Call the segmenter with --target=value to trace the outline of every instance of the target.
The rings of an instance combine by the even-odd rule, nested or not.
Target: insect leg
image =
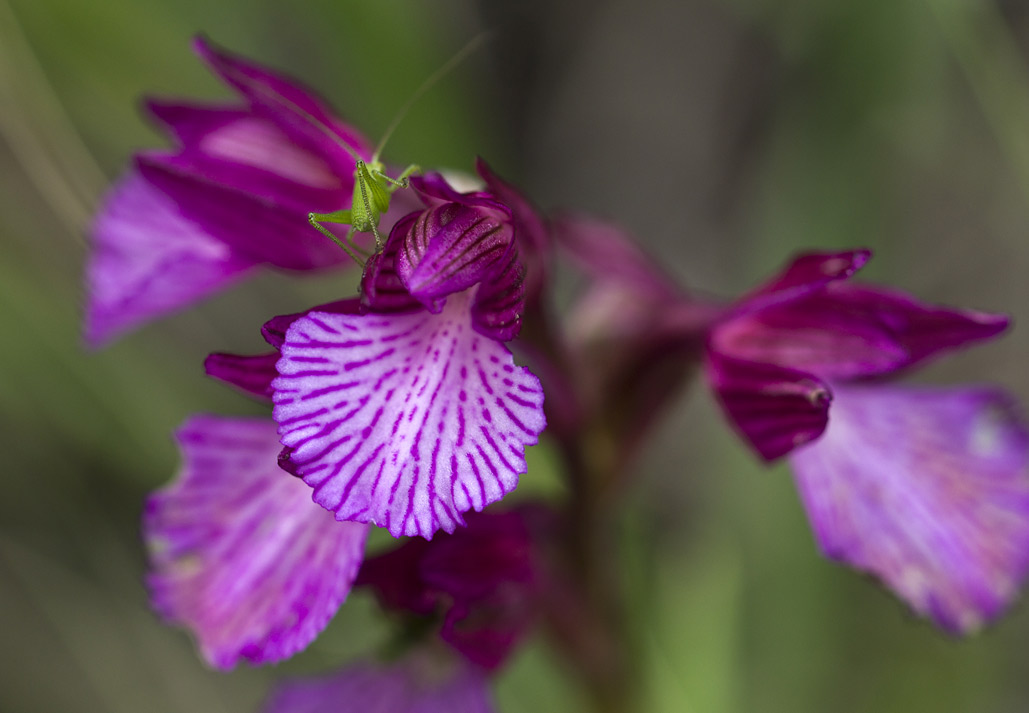
[[[342,240],[324,226],[319,221],[350,224],[352,220],[352,215],[350,209],[327,214],[309,213],[308,218],[310,225],[331,240],[341,248],[359,265],[364,266],[365,261],[358,257],[352,248],[353,244],[352,238],[354,231],[353,226],[348,232],[346,241]]]

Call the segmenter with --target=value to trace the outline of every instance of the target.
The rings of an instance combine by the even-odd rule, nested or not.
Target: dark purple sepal
[[[414,538],[391,551],[366,560],[358,575],[355,586],[368,586],[374,591],[380,604],[390,610],[422,615],[443,614],[439,635],[471,662],[491,670],[499,668],[535,621],[542,576],[536,540],[543,536],[550,521],[550,511],[540,506],[525,506],[508,512],[469,514],[466,527],[448,535],[441,535],[430,541]]]
[[[356,163],[350,151],[368,160],[372,152],[370,144],[358,132],[337,119],[328,104],[314,92],[294,80],[217,47],[202,37],[197,37],[193,44],[194,50],[222,80],[240,92],[249,102],[255,113],[273,122],[295,142],[330,161],[339,175],[352,178]]]
[[[430,541],[420,537],[412,537],[393,549],[366,559],[359,570],[354,587],[370,587],[381,607],[389,611],[408,612],[423,616],[431,615],[437,609],[437,595],[427,585],[424,579],[422,563],[433,541],[442,541],[442,536]]]
[[[706,367],[709,381],[727,415],[738,431],[764,460],[771,461],[783,456],[799,446],[818,438],[826,428],[832,393],[825,383],[808,373],[772,364],[743,361],[713,351],[708,354]]]
[[[756,311],[806,297],[837,281],[849,279],[866,264],[873,254],[866,248],[840,252],[813,252],[800,254],[779,274],[736,302],[731,312],[733,316]]]
[[[263,354],[246,356],[224,353],[212,353],[204,360],[204,367],[207,375],[232,386],[246,394],[270,401],[272,394],[271,383],[277,375],[275,365],[281,355],[276,351]]]

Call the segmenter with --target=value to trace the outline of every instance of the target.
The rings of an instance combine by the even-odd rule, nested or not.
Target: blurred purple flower
[[[439,528],[449,532],[463,523],[462,512],[481,509],[512,490],[525,469],[524,448],[535,443],[545,424],[541,384],[526,368],[517,366],[503,342],[517,335],[524,306],[523,273],[511,210],[488,193],[458,194],[436,173],[411,181],[428,208],[397,221],[383,251],[369,260],[362,284],[363,314],[315,311],[290,321],[281,346],[274,389],[274,413],[284,450],[282,465],[314,487],[314,499],[341,519],[387,526],[392,534],[431,537]]]
[[[217,49],[201,38],[193,46],[212,71],[241,95],[242,104],[202,104],[187,102],[147,101],[148,114],[173,137],[177,145],[174,150],[140,152],[133,167],[113,189],[93,224],[93,250],[87,269],[86,340],[93,346],[100,346],[122,332],[194,302],[245,276],[250,269],[262,264],[289,270],[310,270],[339,265],[347,256],[308,225],[307,214],[348,208],[353,191],[354,154],[369,158],[371,151],[366,139],[335,117],[326,104],[312,92],[274,72]],[[412,208],[401,198],[385,224]]]
[[[578,308],[582,344],[595,344],[599,336],[641,353],[680,348],[680,359],[690,359],[690,343],[703,345],[696,353],[726,415],[745,441],[767,462],[789,455],[819,546],[826,555],[876,576],[914,608],[947,630],[966,633],[1009,604],[1029,567],[1029,436],[1007,395],[977,387],[940,390],[906,388],[880,382],[949,350],[998,336],[1009,324],[1004,316],[926,305],[898,291],[848,282],[870,257],[868,250],[800,255],[772,280],[729,306],[717,307],[682,293],[619,232],[600,223],[580,220],[559,227],[558,235],[594,280]],[[618,358],[631,365],[632,354]]]
[[[149,498],[142,526],[152,562],[148,583],[154,607],[171,622],[186,626],[195,636],[204,658],[215,668],[230,669],[242,658],[259,664],[282,660],[305,648],[327,624],[349,592],[361,565],[368,524],[339,522],[311,500],[311,489],[276,466],[279,445],[273,421],[195,415],[176,433],[184,459],[178,479]],[[373,588],[386,608],[425,616],[439,614],[444,617],[438,634],[470,661],[487,668],[497,667],[535,619],[535,597],[542,570],[533,538],[549,520],[541,507],[523,507],[511,512],[476,514],[458,534],[441,536],[431,543],[417,537],[386,554],[370,559],[361,570],[360,583]]]
[[[733,306],[709,333],[708,374],[729,417],[758,453],[768,460],[788,454],[819,546],[826,555],[877,576],[916,610],[949,631],[963,634],[999,613],[1014,596],[1029,567],[1029,437],[1009,398],[995,391],[973,388],[938,390],[909,388],[879,383],[882,378],[910,368],[947,351],[999,335],[1009,322],[1001,316],[923,304],[902,293],[847,281],[870,257],[867,251],[801,255],[775,279]]]
[[[187,626],[196,637],[203,656],[213,666],[228,670],[242,658],[258,663],[279,661],[306,647],[327,624],[349,592],[361,562],[368,525],[338,522],[311,501],[309,488],[276,467],[278,444],[274,421],[194,415],[177,433],[184,460],[178,479],[149,498],[142,526],[150,553],[152,571],[148,583],[154,607],[169,621]]]
[[[402,659],[386,664],[363,662],[352,665],[333,675],[316,679],[286,681],[276,687],[264,709],[265,713],[492,713],[494,709],[484,672],[464,662],[431,650],[416,651]]]

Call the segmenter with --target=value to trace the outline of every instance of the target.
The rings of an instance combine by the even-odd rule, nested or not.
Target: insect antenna
[[[296,102],[285,97],[280,93],[259,82],[254,81],[244,73],[232,67],[223,67],[222,71],[242,85],[268,99],[296,115],[321,132],[349,154],[356,162],[365,160],[334,131],[323,121],[301,107]]]
[[[457,66],[488,39],[491,33],[486,31],[478,34],[467,43],[445,63],[422,82],[396,114],[377,145],[372,158],[372,163],[377,162],[386,144],[403,119],[413,106],[423,95]]]

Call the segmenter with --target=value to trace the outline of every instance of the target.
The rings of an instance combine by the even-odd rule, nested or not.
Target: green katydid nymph
[[[309,213],[308,219],[312,226],[335,242],[357,262],[363,263],[354,252],[365,252],[352,241],[356,232],[371,232],[375,239],[375,252],[380,251],[384,242],[378,228],[381,216],[388,211],[391,195],[397,190],[407,188],[409,184],[408,178],[421,170],[417,165],[408,166],[396,179],[387,176],[384,165],[375,158],[368,162],[356,157],[352,208],[328,213]],[[335,223],[351,225],[346,238],[341,240],[321,223]]]
[[[409,186],[409,177],[421,171],[419,166],[411,165],[395,178],[389,176],[379,158],[389,138],[415,102],[430,88],[483,42],[486,36],[485,32],[474,38],[422,83],[396,115],[381,139],[371,159],[366,162],[349,148],[345,147],[355,159],[354,181],[351,208],[327,213],[309,213],[308,220],[312,226],[339,246],[360,265],[364,264],[358,253],[367,257],[368,253],[353,242],[354,235],[359,232],[372,233],[375,241],[375,254],[382,250],[384,241],[378,227],[382,215],[388,211],[392,194]],[[345,238],[341,239],[322,223],[346,224],[350,226]]]

